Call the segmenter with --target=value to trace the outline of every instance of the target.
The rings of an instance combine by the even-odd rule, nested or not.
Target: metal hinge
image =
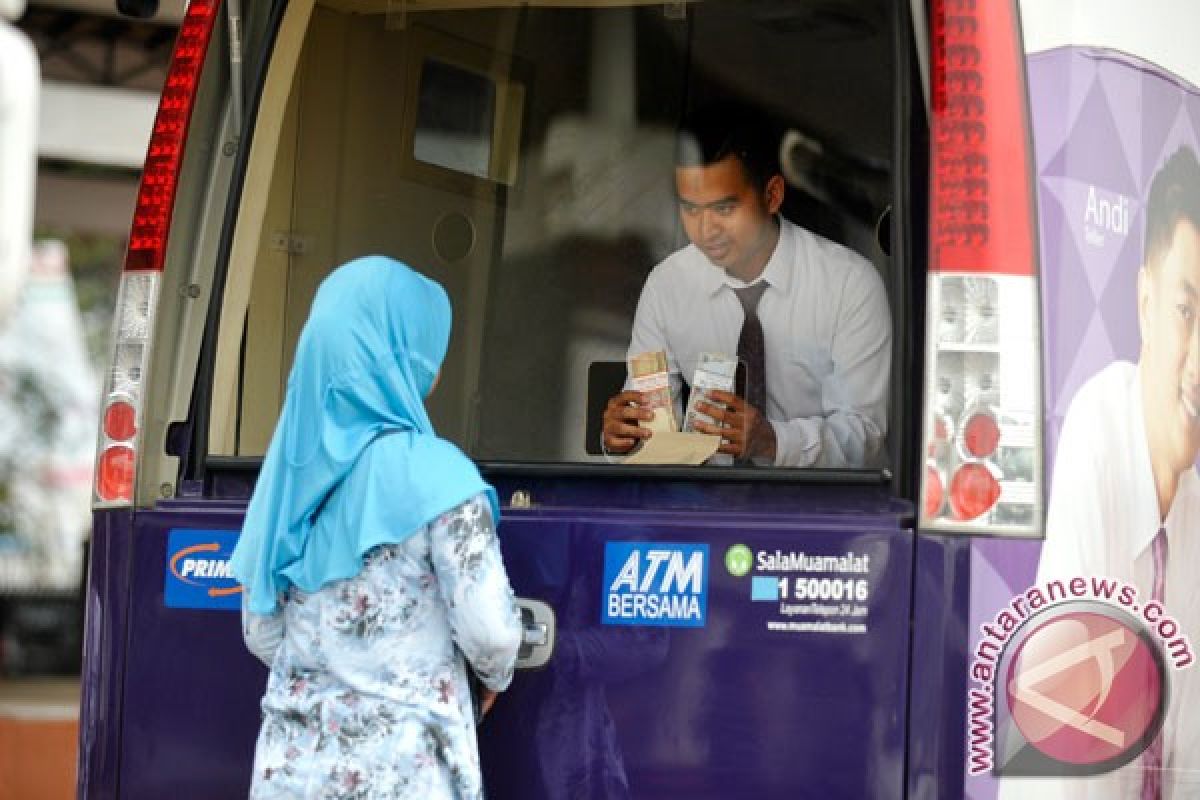
[[[274,252],[282,252],[294,255],[304,255],[312,250],[312,237],[293,234],[286,231],[275,231],[270,234],[270,249]]]

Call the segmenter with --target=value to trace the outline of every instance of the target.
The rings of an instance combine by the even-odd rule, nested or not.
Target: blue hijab
[[[499,520],[496,496],[461,450],[435,435],[424,405],[446,353],[451,325],[451,307],[444,288],[393,259],[374,256],[353,260],[334,271],[321,283],[299,340],[281,415],[268,449],[231,562],[232,572],[244,586],[246,607],[259,614],[275,611],[279,595],[292,584],[310,593],[335,580],[351,577],[361,570],[363,554],[378,544],[401,542],[441,514],[484,492],[491,502],[493,518]]]

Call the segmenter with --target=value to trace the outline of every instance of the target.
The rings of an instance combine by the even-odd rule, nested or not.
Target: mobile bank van
[[[1187,509],[1165,516],[1171,561],[1130,546],[1108,586],[1086,562],[1065,578],[1038,564],[1055,537],[1055,487],[1081,481],[1098,495],[1089,509],[1122,507],[1134,483],[1112,492],[1087,472],[1098,465],[1155,466],[1162,436],[1133,433],[1129,459],[1072,455],[1069,469],[1057,469],[1059,439],[1097,443],[1118,426],[1116,413],[1072,423],[1074,397],[1125,398],[1148,339],[1174,341],[1176,411],[1152,412],[1177,445],[1193,433],[1194,285],[1181,278],[1163,303],[1140,277],[1151,187],[1164,162],[1196,145],[1200,59],[1185,32],[1200,30],[1200,8],[1191,3],[1040,0],[686,0],[190,0],[153,130],[121,284],[96,465],[79,751],[79,796],[89,798],[241,798],[247,790],[266,672],[244,649],[228,559],[278,414],[296,340],[319,281],[341,262],[375,252],[400,259],[446,286],[456,311],[450,353],[430,410],[437,429],[474,459],[502,496],[501,548],[526,619],[522,667],[479,731],[490,798],[973,798],[1050,796],[1073,781],[1158,782],[1159,796],[1188,796],[1200,786],[1189,766],[1188,680]],[[634,309],[650,268],[685,243],[672,186],[674,130],[690,109],[729,98],[754,107],[775,124],[788,191],[782,215],[870,259],[886,287],[894,331],[885,467],[868,469],[628,466],[599,453],[599,408],[622,381]],[[827,363],[829,343],[797,339],[788,359]],[[1187,271],[1186,248],[1163,269]],[[1087,517],[1100,542],[1104,517]]]

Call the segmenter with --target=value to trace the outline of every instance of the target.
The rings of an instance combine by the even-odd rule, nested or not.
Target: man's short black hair
[[[1147,202],[1144,248],[1144,263],[1148,266],[1156,264],[1171,246],[1178,222],[1188,221],[1200,232],[1200,164],[1194,151],[1190,146],[1183,145],[1166,161],[1153,178]]]
[[[675,162],[677,167],[711,166],[732,155],[738,159],[752,185],[759,191],[765,191],[768,180],[781,173],[778,150],[778,140],[768,122],[751,109],[731,104],[704,106],[689,114],[681,124],[677,135]]]

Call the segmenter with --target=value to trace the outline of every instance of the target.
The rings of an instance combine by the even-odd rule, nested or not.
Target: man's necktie
[[[757,314],[758,304],[767,285],[763,280],[752,285],[734,290],[743,307],[745,316],[742,328],[737,345],[737,358],[746,365],[747,374],[745,400],[765,417],[766,407],[765,345],[762,326]]]
[[[1161,730],[1145,751],[1142,758],[1143,774],[1141,800],[1162,800],[1163,734]],[[1160,527],[1153,541],[1152,550],[1154,573],[1152,591],[1152,599],[1159,604],[1164,604],[1166,571],[1168,551],[1165,528]],[[1160,698],[1166,700],[1165,687],[1160,687]]]

